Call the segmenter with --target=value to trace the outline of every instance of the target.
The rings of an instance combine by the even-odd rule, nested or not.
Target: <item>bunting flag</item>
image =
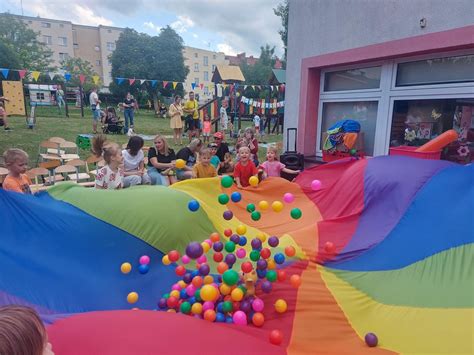
[[[79,78],[81,85],[84,84],[86,77],[84,74],[79,74]]]
[[[140,79],[140,85],[143,85],[144,84],[146,80],[144,79]]]
[[[95,85],[98,85],[99,84],[100,78],[98,75],[94,75],[92,78]]]
[[[48,72],[48,75],[51,81],[53,80],[56,74],[53,72]]]
[[[204,84],[202,83],[200,83],[199,86],[201,90],[203,90]]]
[[[26,69],[23,69],[18,71],[19,73],[20,79],[23,79],[25,76],[27,71]]]
[[[176,89],[177,83],[178,82],[173,81],[172,83],[173,89]]]
[[[193,82],[192,84],[191,82],[192,90],[194,90],[196,86],[196,83]]]
[[[34,80],[37,81],[41,73],[38,71],[32,71],[31,73]]]
[[[8,75],[10,70],[8,69],[6,69],[2,68],[1,70],[2,74],[6,80],[7,78],[8,80]]]
[[[165,87],[167,86],[169,82],[167,81],[163,81],[163,88],[167,88]]]
[[[132,86],[136,80],[135,78],[129,78],[129,85]]]
[[[248,86],[249,85],[244,85],[244,90],[246,90]]]
[[[118,85],[121,85],[124,81],[126,79],[122,78],[116,78],[116,81]]]
[[[68,81],[71,79],[71,74],[69,73],[65,73],[64,76],[65,80]]]
[[[151,80],[152,87],[156,87],[158,82],[157,80]]]
[[[255,92],[255,85],[251,85],[252,88]]]

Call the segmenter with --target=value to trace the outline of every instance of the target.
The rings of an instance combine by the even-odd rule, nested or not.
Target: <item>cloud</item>
[[[217,51],[219,52],[223,52],[228,55],[235,55],[238,53],[228,44],[224,43],[221,43],[217,44]]]
[[[192,36],[197,39],[199,36],[195,33],[193,33]]]
[[[179,33],[183,33],[187,31],[187,29],[194,26],[194,22],[187,16],[179,15],[177,20],[170,24],[170,27],[177,31]]]
[[[143,27],[153,30],[157,31],[158,33],[162,28],[162,27],[155,25],[153,22],[149,21],[150,22],[145,22],[143,23]]]
[[[113,25],[113,21],[107,19],[101,16],[95,15],[92,9],[88,7],[75,4],[74,7],[74,11],[75,15],[78,19],[78,23],[86,25],[93,25],[95,26],[100,25],[104,25],[109,26]]]

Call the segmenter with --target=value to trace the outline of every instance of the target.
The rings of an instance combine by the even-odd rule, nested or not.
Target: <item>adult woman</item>
[[[178,143],[178,137],[179,139],[179,144],[182,145],[182,131],[183,125],[181,117],[183,114],[183,109],[181,105],[181,98],[178,94],[174,98],[174,102],[169,106],[170,126],[173,130],[174,138],[174,144],[177,145]]]
[[[186,163],[185,168],[177,170],[177,177],[179,180],[183,180],[187,179],[192,178],[192,171],[197,159],[197,152],[199,152],[202,146],[202,143],[200,139],[194,138],[187,146],[183,148],[177,153],[176,158],[184,160]]]
[[[164,137],[158,134],[153,141],[155,146],[150,148],[148,154],[148,174],[151,180],[151,185],[162,185],[167,186],[176,182],[176,176],[170,175],[175,167],[176,156],[174,150],[168,147],[168,143]]]
[[[125,122],[124,133],[126,134],[133,133],[134,123],[134,119],[135,101],[130,93],[131,92],[127,92],[126,98],[123,103]],[[129,132],[129,129],[131,129],[131,132]]]

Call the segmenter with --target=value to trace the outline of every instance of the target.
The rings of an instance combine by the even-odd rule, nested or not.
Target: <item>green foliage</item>
[[[92,80],[92,76],[97,75],[94,71],[91,63],[87,61],[80,58],[68,58],[61,63],[62,69],[71,74],[71,79],[68,83],[68,86],[80,86],[79,74],[83,74],[86,76],[86,80],[83,86],[83,90],[86,92],[90,91],[95,85]]]
[[[20,60],[17,54],[6,44],[0,39],[0,67],[5,68],[13,68],[15,69],[20,68]]]
[[[275,47],[271,47],[267,44],[260,47],[261,51],[259,59],[253,67],[245,63],[240,66],[246,80],[245,84],[250,85],[266,85],[271,77],[273,67],[276,61],[275,53]],[[249,87],[243,92],[244,96],[251,98],[268,98],[270,94],[270,89],[254,90]]]
[[[281,21],[283,28],[278,31],[280,35],[284,45],[284,62],[286,62],[287,58],[287,50],[288,28],[288,22],[289,8],[289,4],[288,0],[284,0],[282,4],[281,2],[277,7],[273,9],[274,13],[281,18]]]
[[[52,51],[44,44],[37,41],[37,33],[30,29],[21,21],[9,14],[0,14],[0,41],[16,53],[19,63],[14,63],[18,65],[16,68],[9,66],[7,67],[14,69],[23,69],[43,71],[52,70],[51,64],[52,62]]]

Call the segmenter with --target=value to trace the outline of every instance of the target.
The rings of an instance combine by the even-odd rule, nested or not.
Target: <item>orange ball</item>
[[[225,296],[230,294],[231,292],[231,287],[230,287],[224,283],[222,283],[219,288],[221,294]]]
[[[299,275],[293,274],[290,278],[290,283],[294,288],[298,288],[301,284],[301,277]]]
[[[267,262],[267,267],[269,270],[273,270],[276,269],[276,264],[274,260],[275,259],[269,259]]]
[[[216,318],[216,312],[213,310],[209,309],[204,312],[204,319],[211,322],[214,322]]]
[[[210,237],[211,241],[214,243],[220,240],[220,235],[216,232],[215,232],[211,234]]]
[[[222,274],[226,271],[228,270],[228,265],[224,262],[220,262],[217,266],[217,271],[221,274]]]
[[[252,318],[252,322],[256,327],[260,327],[263,326],[265,319],[263,314],[259,312],[255,312]]]
[[[203,283],[203,280],[201,276],[195,276],[192,280],[192,284],[197,288],[201,287]]]
[[[288,246],[286,247],[285,248],[285,254],[289,257],[293,257],[296,253],[296,251],[294,247],[292,246]]]
[[[203,281],[205,285],[212,284],[214,281],[213,277],[209,275],[208,275],[204,277]]]

